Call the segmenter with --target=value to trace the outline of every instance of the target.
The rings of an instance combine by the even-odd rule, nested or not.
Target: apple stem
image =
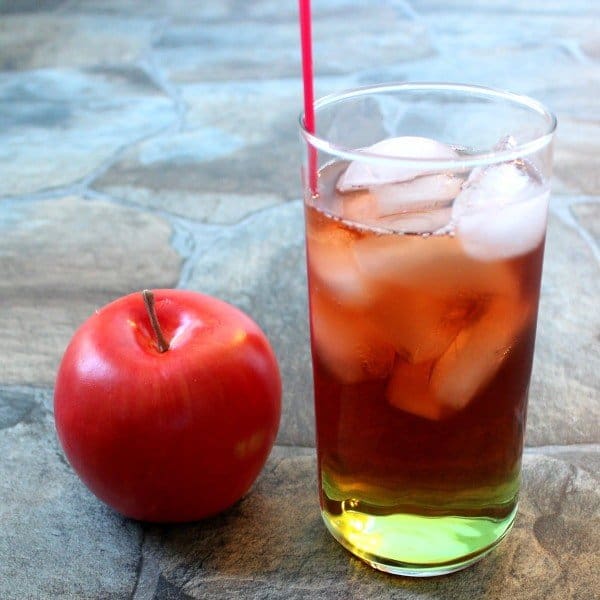
[[[155,308],[155,301],[153,292],[146,289],[141,292],[143,297],[150,321],[152,327],[157,339],[157,347],[159,352],[162,353],[166,352],[169,348],[169,344],[164,336],[158,320]]]

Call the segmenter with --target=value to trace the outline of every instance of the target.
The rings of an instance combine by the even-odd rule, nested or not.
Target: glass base
[[[450,516],[428,517],[411,514],[397,514],[381,516],[367,514],[352,510],[346,510],[336,516],[322,510],[322,516],[329,531],[342,546],[374,568],[391,574],[415,577],[426,577],[448,574],[465,568],[480,560],[494,548],[509,531],[514,521],[517,510],[516,506],[506,518],[498,519],[478,517]]]

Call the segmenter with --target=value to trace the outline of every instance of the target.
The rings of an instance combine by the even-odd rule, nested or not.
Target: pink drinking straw
[[[315,134],[315,129],[314,92],[313,81],[312,35],[311,30],[311,11],[310,0],[298,0],[301,38],[302,68],[304,95],[304,127],[310,133]],[[308,169],[309,187],[312,195],[316,197],[317,191],[317,157],[316,150],[310,143],[308,146]]]

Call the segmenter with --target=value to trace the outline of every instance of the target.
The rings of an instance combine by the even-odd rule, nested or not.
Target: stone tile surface
[[[150,43],[154,23],[148,19],[136,18],[126,19],[110,16],[73,15],[69,13],[50,13],[30,12],[3,16],[0,22],[0,36],[3,41],[3,51],[0,57],[0,70],[5,71],[40,69],[57,65],[68,67],[105,65],[132,61],[142,55]]]
[[[555,188],[563,193],[570,194],[600,195],[600,124],[597,119],[593,121],[582,120],[565,117],[560,122],[557,134],[555,153]]]
[[[51,11],[65,4],[67,0],[21,0],[18,2],[4,1],[0,5],[0,14],[13,14],[33,12],[42,10]]]
[[[590,37],[588,40],[582,43],[581,48],[585,55],[591,59],[597,61],[600,59],[600,43],[597,38]]]
[[[566,3],[562,0],[529,0],[518,5],[513,4],[510,0],[486,0],[473,3],[469,0],[419,0],[419,9],[425,13],[451,8],[453,10],[461,12],[465,15],[469,15],[471,11],[490,13],[529,13],[536,16],[540,13],[545,14],[556,14],[560,16],[585,13],[591,15],[600,13],[600,11],[596,5],[588,0],[576,0]]]
[[[538,599],[586,598],[600,582],[595,568],[600,542],[593,529],[600,525],[599,454],[578,451],[556,452],[530,451],[525,456],[520,515],[511,534],[496,551],[473,568],[447,577],[418,581],[376,573],[348,553],[324,531],[315,497],[315,459],[313,451],[277,447],[261,478],[250,495],[224,515],[196,525],[178,528],[144,527],[143,565],[137,589],[177,589],[192,598],[221,598],[238,596],[248,598],[305,598],[308,592],[320,598],[452,598],[458,592],[473,597],[507,599]]]
[[[182,130],[157,136],[131,148],[113,165],[94,182],[94,188],[104,190],[112,186],[127,187],[145,187],[157,193],[174,190],[192,193],[275,194],[285,199],[299,198],[299,167],[300,149],[297,118],[301,110],[301,87],[298,80],[270,80],[259,86],[254,82],[237,81],[233,82],[197,83],[182,86],[180,92],[186,111]]]
[[[135,205],[201,223],[221,224],[220,225],[236,223],[253,213],[278,204],[284,201],[278,195],[265,192],[260,194],[248,193],[234,193],[191,191],[181,191],[169,189],[153,190],[147,187],[125,186],[107,186],[102,189],[111,197],[122,200]]]
[[[159,66],[167,71],[173,81],[181,83],[202,80],[253,79],[281,77],[297,77],[299,73],[298,27],[296,14],[284,18],[278,17],[276,28],[270,19],[244,16],[238,20],[235,16],[225,22],[207,23],[203,20],[186,19],[169,25],[155,42],[154,48]],[[378,65],[421,58],[434,52],[424,28],[401,10],[400,6],[383,0],[375,0],[368,5],[347,2],[335,12],[325,13],[316,21],[313,30],[315,65],[323,75],[343,74]],[[356,52],[355,32],[359,26],[361,34],[361,52]],[[278,60],[272,60],[275,53]]]
[[[594,201],[596,202],[582,200],[582,201],[572,204],[571,209],[572,212],[579,223],[586,231],[588,231],[592,239],[591,242],[595,244],[596,248],[600,248],[600,201]]]
[[[174,121],[175,111],[171,103],[154,85],[144,72],[132,66],[116,67],[99,66],[87,72],[65,68],[0,73],[0,101],[2,124],[0,131],[0,197],[29,193],[72,184],[104,165],[122,146],[161,130]]]
[[[0,404],[3,408],[0,418],[0,517],[2,524],[0,539],[0,597],[7,599],[130,597],[134,587],[142,536],[138,525],[119,516],[97,501],[79,481],[65,460],[57,444],[51,407],[52,392],[39,390],[26,392],[22,389],[0,386]],[[12,407],[12,418],[4,418],[7,405]]]
[[[302,108],[297,3],[277,0],[158,0],[150,3],[133,0],[0,0],[0,332],[0,599],[36,599],[334,598],[590,600],[599,596],[600,456],[600,247],[600,122],[599,117],[600,69],[597,22],[600,6],[589,0],[418,0],[324,0],[313,3],[317,96],[353,86],[391,80],[455,80],[504,88],[537,97],[559,115],[555,150],[555,177],[529,413],[520,510],[514,530],[494,553],[467,571],[431,580],[396,578],[375,572],[346,552],[326,532],[318,514],[306,299],[297,117]],[[283,416],[277,444],[258,482],[246,498],[217,518],[182,526],[149,526],[123,519],[95,499],[73,474],[57,444],[52,420],[52,384],[63,349],[77,326],[98,307],[123,294],[146,287],[185,287],[220,296],[248,312],[269,335],[279,359],[284,381]]]
[[[0,366],[0,383],[52,386],[62,353],[78,325],[104,304],[121,296],[148,287],[172,287],[177,283],[181,259],[169,244],[172,230],[168,223],[155,216],[106,202],[69,196],[31,202],[0,202],[0,330],[4,334]]]
[[[551,216],[548,231],[534,364],[530,393],[527,435],[527,443],[534,445],[598,442],[600,435],[600,374],[597,369],[600,362],[600,312],[597,307],[600,296],[600,266],[593,250],[572,225],[560,218],[565,201],[555,197],[551,204],[558,209]]]
[[[30,595],[48,590],[48,572],[66,598],[85,594],[85,586],[98,585],[115,597],[152,598],[304,598],[308,595],[321,598],[387,598],[408,599],[464,597],[506,599],[510,598],[564,600],[594,597],[600,542],[594,531],[600,524],[599,457],[579,448],[557,451],[529,450],[524,457],[524,480],[519,517],[512,532],[496,551],[472,568],[450,576],[421,581],[393,577],[375,572],[345,551],[324,531],[316,499],[316,463],[313,449],[276,447],[258,482],[243,500],[220,516],[195,524],[180,526],[138,526],[122,520],[93,500],[60,460],[52,466],[53,483],[42,493],[19,482],[17,489],[32,493],[42,510],[49,510],[47,496],[64,498],[66,506],[77,505],[85,518],[71,513],[51,514],[53,527],[41,524],[44,514],[31,524],[31,531],[18,533],[33,537],[39,551],[29,559],[36,568],[46,550],[42,572],[34,569],[27,583]],[[37,453],[27,458],[28,478],[39,477],[39,461],[47,461],[48,449],[56,457],[57,451],[49,418],[40,407],[40,419],[33,425],[21,425],[0,435],[14,460],[24,460],[14,439],[28,439],[34,427]],[[111,549],[93,574],[87,572],[94,547]],[[135,583],[126,570],[139,562],[140,567]],[[62,551],[53,550],[52,534],[60,536]],[[63,552],[75,555],[77,560],[65,563]],[[95,535],[118,535],[118,539],[97,539]],[[100,578],[112,575],[111,588]],[[4,563],[0,567],[6,574],[11,566]]]

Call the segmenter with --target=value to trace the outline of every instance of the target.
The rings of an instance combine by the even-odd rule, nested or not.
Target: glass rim
[[[470,93],[474,96],[505,100],[513,104],[528,108],[543,118],[547,124],[546,131],[533,139],[505,150],[480,152],[451,159],[420,159],[422,158],[383,155],[359,149],[346,148],[332,143],[324,138],[310,132],[305,127],[303,110],[299,116],[300,133],[307,143],[319,150],[343,159],[353,161],[357,160],[369,164],[392,164],[423,169],[445,170],[450,169],[465,169],[483,165],[495,164],[515,160],[531,154],[545,147],[551,142],[557,126],[556,116],[540,102],[528,96],[479,85],[443,82],[398,82],[364,86],[330,94],[316,100],[314,105],[315,113],[321,108],[343,100],[373,94],[397,91],[429,91]]]

